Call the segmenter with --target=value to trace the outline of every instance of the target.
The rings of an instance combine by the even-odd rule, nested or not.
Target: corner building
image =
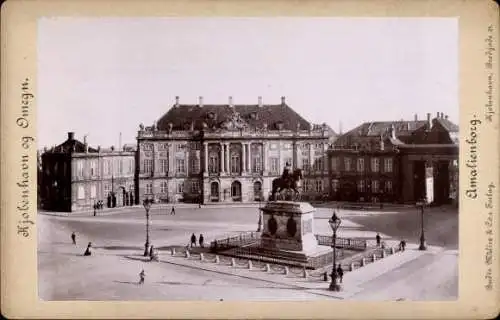
[[[280,104],[264,105],[260,96],[257,104],[249,105],[233,104],[231,96],[227,104],[204,104],[201,96],[197,104],[180,104],[177,96],[175,105],[151,127],[140,126],[137,139],[138,151],[137,155],[139,200],[149,196],[160,202],[175,202],[180,201],[206,203],[223,202],[227,203],[263,201],[267,199],[272,187],[272,180],[280,176],[286,162],[304,170],[304,187],[313,186],[303,191],[307,194],[318,195],[328,193],[328,169],[326,165],[326,152],[332,131],[327,125],[312,125],[287,105],[283,96]]]
[[[73,212],[89,210],[93,210],[94,204],[100,202],[104,208],[127,206],[135,205],[135,161],[136,153],[135,146],[125,146],[116,151],[113,146],[109,149],[93,148],[88,145],[85,138],[83,143],[74,138],[74,133],[69,131],[67,140],[49,150],[45,150],[41,156],[41,170],[39,183],[42,209],[54,211]]]
[[[366,122],[339,137],[329,151],[330,199],[340,201],[414,203],[424,198],[431,199],[434,204],[458,203],[458,176],[459,128],[442,113],[438,113],[433,120],[428,112],[426,120],[418,120],[416,114],[414,121],[404,121]]]

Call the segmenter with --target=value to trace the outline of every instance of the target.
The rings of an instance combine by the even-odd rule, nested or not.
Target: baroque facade
[[[264,105],[260,96],[257,104],[249,105],[233,104],[231,97],[228,104],[206,105],[200,96],[198,104],[180,104],[177,96],[174,106],[151,127],[140,126],[137,138],[138,187],[140,200],[149,196],[160,202],[175,202],[179,201],[203,203],[218,202],[250,202],[267,200],[273,178],[279,177],[286,162],[290,163],[293,168],[302,168],[304,172],[304,194],[317,195],[328,194],[328,185],[326,156],[329,140],[334,133],[327,125],[312,125],[287,105],[283,96],[280,104]]]
[[[39,182],[42,208],[47,210],[72,212],[93,209],[95,204],[101,203],[103,207],[115,207],[132,205],[136,203],[135,172],[135,163],[136,151],[134,146],[126,146],[120,150],[110,149],[93,148],[87,145],[85,137],[83,143],[75,139],[73,132],[69,132],[67,140],[61,144],[43,152],[41,159],[41,174]]]
[[[341,201],[384,202],[413,203],[425,198],[435,204],[458,203],[458,126],[454,124],[443,113],[438,113],[433,120],[428,112],[426,120],[418,120],[416,115],[414,121],[367,122],[340,136],[329,150],[330,199]]]

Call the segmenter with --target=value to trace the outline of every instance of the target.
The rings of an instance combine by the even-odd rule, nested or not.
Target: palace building
[[[92,210],[95,204],[101,203],[103,207],[116,207],[132,205],[136,203],[135,184],[135,163],[136,151],[135,146],[125,146],[116,151],[113,146],[109,149],[93,148],[88,145],[85,137],[83,143],[75,139],[73,132],[69,132],[67,140],[49,150],[45,149],[41,157],[41,171],[39,179],[41,205],[44,210],[72,212],[86,210]]]
[[[267,200],[271,187],[272,180],[280,176],[287,161],[294,168],[302,168],[304,172],[304,193],[313,196],[328,194],[328,169],[326,165],[326,151],[333,132],[326,124],[314,125],[308,122],[287,105],[283,96],[279,104],[263,104],[260,96],[256,104],[233,104],[231,96],[227,104],[204,104],[202,96],[196,104],[180,104],[177,96],[175,103],[153,126],[147,127],[141,125],[137,138],[138,193],[141,200],[146,197],[154,198],[157,202],[175,202],[179,201],[204,203],[219,202],[250,202]]]
[[[428,112],[426,120],[418,120],[417,116],[411,121],[366,122],[339,137],[328,151],[330,183],[330,199],[339,201],[384,202],[413,203],[425,199],[435,204],[458,203],[458,180],[459,128],[442,113],[438,113],[433,120]]]

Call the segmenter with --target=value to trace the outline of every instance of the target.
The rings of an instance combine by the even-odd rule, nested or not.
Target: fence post
[[[284,269],[284,274],[287,275],[289,274],[289,270],[288,266],[285,266]]]
[[[386,256],[386,251],[387,250],[383,249],[382,254],[382,258],[385,258]]]
[[[235,258],[231,258],[231,266],[234,267],[236,266],[236,263]]]
[[[176,252],[175,253],[175,248],[171,248],[171,255],[174,256]]]
[[[215,258],[215,263],[218,264],[220,263],[220,259],[218,255],[216,255]]]
[[[390,250],[391,254],[395,254],[395,250],[394,247],[391,247]]]
[[[204,261],[204,254],[202,253],[200,253],[200,261]]]
[[[271,272],[271,269],[269,264],[267,263],[265,267],[266,272]]]
[[[354,269],[354,263],[351,262],[349,266],[349,271],[353,271]]]
[[[248,260],[248,269],[251,270],[252,268],[252,261],[250,260]]]
[[[307,278],[308,274],[307,276],[307,271],[305,267],[303,269],[303,278]]]
[[[365,258],[362,258],[361,261],[361,266],[365,266],[366,265],[366,261]]]
[[[190,253],[189,250],[186,250],[185,253],[185,257],[188,258],[190,257]]]
[[[377,258],[375,253],[374,255],[373,253],[372,257],[372,261],[375,262]]]

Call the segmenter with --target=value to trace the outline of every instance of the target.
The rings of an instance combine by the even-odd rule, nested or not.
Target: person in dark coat
[[[200,247],[202,247],[203,249],[204,245],[204,238],[202,234],[200,234],[199,239],[199,243]]]
[[[92,247],[91,242],[89,242],[85,252],[84,251],[84,256],[90,256],[91,254],[90,248]]]
[[[339,265],[338,263],[338,266],[336,270],[337,275],[339,279],[339,282],[342,283],[343,276],[344,274],[343,270],[340,263]]]
[[[143,269],[142,270],[139,274],[140,277],[139,284],[142,284],[140,285],[144,284],[145,278],[145,273]]]
[[[154,255],[154,247],[152,244],[149,251],[149,255],[152,259]]]
[[[381,237],[378,232],[376,236],[376,241],[377,247],[380,247],[381,241]]]
[[[76,244],[76,235],[74,231],[71,235],[72,242],[75,246]]]
[[[401,240],[400,244],[399,246],[401,251],[405,251],[406,243],[406,241],[405,240]]]
[[[191,247],[196,246],[196,237],[194,233],[193,233],[191,237]]]
[[[172,206],[171,213],[169,214],[174,215],[175,215],[175,208],[176,207]]]

